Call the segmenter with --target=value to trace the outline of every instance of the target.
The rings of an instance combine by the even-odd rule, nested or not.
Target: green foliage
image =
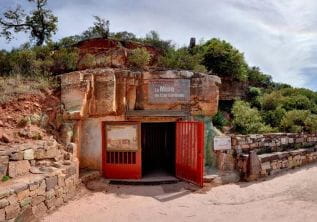
[[[174,48],[174,46],[170,40],[162,40],[159,35],[158,32],[152,30],[148,33],[147,33],[145,38],[144,39],[140,39],[138,40],[142,42],[158,48],[162,50],[163,54],[164,53]]]
[[[242,101],[236,101],[233,106],[232,113],[234,117],[233,122],[234,127],[237,132],[244,134],[257,133],[262,133],[273,132],[276,130],[267,125],[265,125],[262,120],[262,118],[258,110],[254,108],[251,108],[249,103]]]
[[[178,69],[193,70],[196,68],[197,70],[197,68],[205,72],[206,71],[204,66],[200,65],[201,57],[196,54],[192,55],[188,49],[184,47],[177,50],[169,50],[164,56],[160,58],[160,66],[167,67],[165,68]]]
[[[309,111],[301,110],[291,110],[293,111],[288,111],[283,118],[281,122],[281,127],[284,131],[294,133],[304,132],[305,128],[305,123],[310,115],[310,113]]]
[[[129,63],[133,66],[139,68],[143,68],[149,64],[151,57],[147,50],[143,48],[137,48],[132,51],[128,58]]]
[[[62,48],[58,50],[57,50],[52,53],[51,60],[52,58],[53,64],[52,71],[55,73],[60,73],[72,71],[76,69],[79,56],[77,51],[73,49]]]
[[[221,129],[225,126],[228,125],[229,122],[225,119],[224,114],[221,112],[217,112],[217,113],[214,117],[213,115],[212,121],[213,125],[220,129]]]
[[[223,40],[218,39],[214,38],[205,43],[202,47],[203,47],[204,52],[202,64],[205,65],[208,70],[222,76],[231,76],[243,81],[248,79],[248,71],[247,66],[244,57],[245,56],[236,49],[229,43]]]
[[[130,32],[125,31],[121,32],[111,33],[110,36],[111,38],[122,41],[136,41],[138,40],[135,34],[134,34]]]
[[[207,73],[208,71],[204,65],[198,64],[193,67],[193,71],[201,73]]]
[[[2,182],[6,182],[6,181],[10,180],[10,177],[6,175],[4,176],[3,176],[1,180]]]
[[[105,20],[105,19],[98,16],[94,16],[95,22],[94,22],[92,27],[89,27],[86,31],[82,33],[82,37],[83,39],[100,38],[108,38],[109,36],[110,28],[110,24],[109,20]]]
[[[262,87],[266,87],[272,84],[272,77],[269,75],[264,74],[261,72],[259,67],[250,67],[252,68],[248,68],[248,79],[251,85],[256,86]]]
[[[280,125],[281,121],[284,116],[286,112],[287,111],[283,108],[279,106],[275,110],[265,111],[262,112],[262,116],[266,124],[271,125],[273,127],[280,127]]]
[[[96,64],[95,60],[96,62],[96,60],[94,55],[88,53],[86,54],[85,54],[83,58],[80,59],[79,66],[82,69],[93,68]]]
[[[3,15],[0,19],[0,25],[2,29],[0,35],[4,36],[9,41],[13,39],[13,33],[24,32],[29,32],[31,39],[35,40],[37,45],[42,45],[45,41],[49,41],[51,39],[52,35],[56,33],[57,29],[58,18],[52,14],[52,11],[45,8],[47,5],[47,0],[29,0],[27,1],[32,2],[36,5],[34,10],[28,13],[26,13],[19,5],[13,10],[9,10],[5,11]]]

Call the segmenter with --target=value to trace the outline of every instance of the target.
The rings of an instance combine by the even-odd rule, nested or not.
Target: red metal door
[[[191,182],[200,186],[203,186],[203,172],[204,150],[204,122],[188,121],[176,122],[176,176],[184,180]]]
[[[103,142],[103,150],[102,154],[103,156],[102,160],[103,172],[105,177],[111,179],[140,179],[142,174],[141,169],[141,154],[140,135],[141,131],[139,122],[104,122],[102,128]],[[135,141],[132,140],[132,143],[137,143],[137,150],[131,150],[127,149],[125,150],[121,148],[117,150],[110,149],[109,140],[108,130],[110,126],[116,126],[120,128],[128,127],[132,127],[136,130]],[[119,141],[126,144],[118,145],[119,147],[124,145],[129,146],[131,143],[128,138],[126,139],[119,138]],[[122,135],[126,135],[128,131],[122,131]],[[118,143],[118,140],[114,142]]]

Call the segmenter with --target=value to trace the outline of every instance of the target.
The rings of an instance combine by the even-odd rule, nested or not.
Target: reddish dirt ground
[[[207,187],[201,190],[194,190],[192,186],[182,183],[172,185],[150,186],[127,186],[107,185],[104,181],[92,182],[87,186],[95,191],[88,190],[82,187],[76,200],[71,201],[68,205],[62,207],[44,218],[42,222],[58,222],[62,221],[73,222],[82,222],[127,221],[131,222],[138,221],[189,221],[246,222],[250,221],[265,222],[284,222],[288,221],[297,222],[313,222],[317,221],[317,164],[313,164],[297,170],[292,170],[261,182],[232,184],[209,188]]]

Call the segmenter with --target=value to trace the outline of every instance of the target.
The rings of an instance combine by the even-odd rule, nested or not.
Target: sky
[[[82,0],[48,0],[48,6],[59,19],[58,32],[54,37],[55,41],[63,37],[80,33],[92,25],[94,14],[110,20],[110,32],[127,31],[132,32],[139,36],[143,36],[152,29],[158,31],[162,39],[172,40],[179,46],[188,45],[191,37],[207,40],[214,37],[226,40],[245,54],[246,60],[250,66],[259,66],[263,72],[272,75],[274,81],[287,83],[297,87],[305,87],[317,91],[317,0],[311,0],[187,0]],[[13,8],[18,4],[25,8],[32,6],[27,0],[0,0],[0,13],[9,8]],[[0,37],[0,48],[9,49],[28,41],[28,37],[20,33],[15,40],[9,43],[4,39]]]

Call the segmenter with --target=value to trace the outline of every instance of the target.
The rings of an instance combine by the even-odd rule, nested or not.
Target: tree
[[[106,20],[98,16],[94,16],[95,19],[94,26],[87,28],[89,29],[82,34],[84,39],[97,38],[108,38],[109,36],[110,28],[110,24],[109,20]]]
[[[27,0],[36,4],[36,8],[32,11],[27,13],[20,7],[22,6],[18,6],[13,10],[7,10],[0,19],[0,25],[2,29],[0,35],[5,37],[10,42],[13,38],[13,33],[24,32],[29,33],[31,39],[36,41],[36,45],[43,45],[44,42],[50,40],[53,34],[55,34],[57,30],[57,26],[58,18],[52,14],[52,11],[45,8],[48,0]]]
[[[225,41],[214,38],[205,43],[202,47],[203,47],[204,51],[203,65],[210,71],[212,71],[218,75],[235,77],[236,79],[243,80],[247,80],[248,74],[247,65],[245,61],[243,53],[241,53],[229,43]]]

